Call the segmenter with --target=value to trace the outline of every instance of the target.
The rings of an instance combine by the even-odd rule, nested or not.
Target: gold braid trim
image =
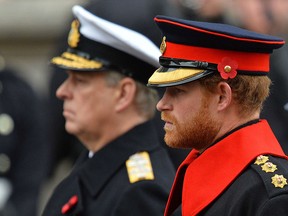
[[[204,71],[203,69],[192,69],[180,68],[169,72],[158,72],[158,70],[155,71],[148,81],[149,84],[160,84],[171,83],[187,79],[192,77]]]
[[[60,65],[73,68],[82,69],[98,69],[102,67],[104,65],[100,62],[92,60],[88,60],[82,57],[68,52],[64,52],[61,56],[62,57],[56,57],[52,58],[51,63],[53,64]]]

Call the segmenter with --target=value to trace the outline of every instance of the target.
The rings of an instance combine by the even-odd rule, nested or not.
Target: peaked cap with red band
[[[164,16],[156,16],[154,20],[157,24],[164,35],[160,50],[162,54],[159,59],[160,67],[150,78],[148,82],[148,86],[164,87],[178,85],[193,81],[216,72],[220,74],[223,79],[234,78],[237,74],[250,75],[266,75],[269,71],[270,54],[276,49],[284,45],[284,40],[280,38],[273,36],[261,34],[225,24],[193,21],[186,20]]]

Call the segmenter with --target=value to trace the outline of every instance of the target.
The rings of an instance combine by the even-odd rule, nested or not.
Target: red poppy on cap
[[[220,63],[218,64],[217,68],[222,78],[225,79],[231,78],[232,80],[237,74],[237,70],[238,64],[237,62],[233,60],[228,57],[224,57]]]

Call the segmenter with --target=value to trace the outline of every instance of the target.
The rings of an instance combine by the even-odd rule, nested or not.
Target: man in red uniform
[[[162,66],[149,78],[148,85],[156,87],[165,87],[166,91],[157,105],[157,109],[161,111],[162,119],[165,123],[165,141],[169,146],[177,148],[194,148],[178,169],[165,211],[165,216],[171,215],[182,204],[182,216],[202,215],[209,216],[288,215],[288,187],[287,183],[288,173],[288,161],[266,120],[260,119],[260,112],[264,101],[269,94],[269,87],[271,82],[267,75],[269,71],[269,57],[273,50],[281,47],[285,42],[280,38],[256,33],[224,24],[207,23],[184,20],[162,16],[157,16],[155,20],[164,35],[160,49],[162,53],[159,61]]]

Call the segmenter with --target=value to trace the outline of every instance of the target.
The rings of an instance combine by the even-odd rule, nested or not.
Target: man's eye
[[[182,94],[184,91],[182,89],[176,88],[172,88],[174,89],[171,89],[170,93],[171,95],[175,95]]]
[[[76,81],[79,82],[84,82],[84,80],[80,78],[77,78]]]
[[[85,79],[81,77],[77,77],[75,78],[76,82],[82,83],[86,82],[86,79]]]

